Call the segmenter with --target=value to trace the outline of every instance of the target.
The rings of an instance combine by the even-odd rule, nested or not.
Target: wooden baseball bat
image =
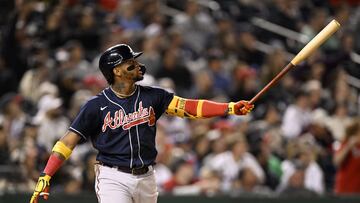
[[[332,20],[329,24],[318,33],[311,41],[307,43],[303,49],[293,58],[289,64],[287,64],[285,68],[279,73],[260,91],[248,102],[253,105],[255,101],[275,84],[290,70],[303,61],[310,55],[321,45],[335,32],[340,28],[340,24],[335,20]]]

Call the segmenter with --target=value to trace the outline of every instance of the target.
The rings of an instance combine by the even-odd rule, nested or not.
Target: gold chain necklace
[[[110,88],[118,97],[123,98],[129,97],[133,95],[135,92],[137,88],[137,86],[134,88],[136,89],[132,90],[134,91],[129,94],[128,95],[119,93],[117,92],[110,86]]]

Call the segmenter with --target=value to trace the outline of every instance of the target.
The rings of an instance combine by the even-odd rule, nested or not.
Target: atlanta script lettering
[[[147,122],[149,126],[153,126],[155,123],[155,113],[153,107],[151,106],[148,108],[143,108],[142,103],[143,102],[139,102],[139,105],[138,110],[132,113],[127,114],[121,109],[115,112],[113,116],[111,116],[111,111],[107,112],[106,116],[105,116],[102,128],[102,131],[105,132],[108,126],[111,129],[116,129],[122,126],[123,130],[127,130],[134,126],[142,124]]]

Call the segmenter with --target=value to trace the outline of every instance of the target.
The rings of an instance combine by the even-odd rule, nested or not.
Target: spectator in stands
[[[173,168],[174,172],[173,173],[173,177],[168,181],[164,183],[163,187],[165,192],[169,192],[174,194],[179,193],[177,194],[187,193],[186,188],[187,190],[187,187],[195,182],[195,177],[194,168],[193,164],[189,162],[182,158],[178,159],[180,160],[175,160],[175,163],[173,163]]]
[[[0,165],[9,164],[10,162],[10,152],[8,144],[8,140],[7,135],[4,129],[3,122],[1,119],[0,124]]]
[[[57,70],[56,75],[56,83],[59,88],[60,92],[60,96],[64,98],[64,107],[68,108],[70,98],[74,92],[82,88],[82,79],[88,74],[94,73],[94,70],[91,65],[84,57],[84,50],[82,46],[79,41],[69,41],[63,48],[58,50],[56,54],[57,59],[60,64]]]
[[[262,136],[266,136],[265,133],[268,134],[270,133],[275,134],[280,134],[281,117],[281,113],[279,109],[275,105],[277,104],[270,103],[265,106],[260,106],[257,112],[254,113],[256,113],[256,117],[255,121],[251,122],[249,125],[249,133],[251,134],[253,131],[258,133]],[[268,140],[272,142],[273,139]]]
[[[291,177],[297,172],[297,167],[301,166],[303,170],[303,185],[306,189],[319,194],[323,194],[325,191],[324,179],[324,175],[322,170],[316,161],[316,146],[305,138],[299,138],[288,143],[287,147],[288,149],[288,158],[282,162],[281,166],[282,168],[282,173],[281,182],[278,188],[278,191],[283,191],[288,185],[291,181]],[[296,174],[294,178],[298,178],[296,177],[300,174]]]
[[[336,167],[337,165],[338,170],[336,176],[335,193],[339,195],[354,194],[360,194],[360,179],[359,175],[360,165],[360,118],[356,118],[346,129],[346,132],[344,141],[342,141],[340,148],[336,152],[334,158],[334,163]]]
[[[216,35],[211,41],[210,43],[213,43],[209,46],[220,46],[221,49],[227,57],[231,57],[231,55],[239,53],[237,52],[238,48],[237,43],[233,43],[233,40],[236,40],[236,34],[234,24],[235,24],[228,15],[228,14],[224,12],[219,14],[220,15],[216,17],[216,26],[217,30]]]
[[[209,72],[207,71],[200,71],[195,77],[196,87],[195,94],[200,96],[198,97],[201,98],[207,99],[211,98],[214,98],[220,94],[221,94],[219,91],[214,88],[214,82]]]
[[[48,15],[44,27],[45,39],[48,43],[50,48],[55,48],[60,46],[68,39],[71,27],[67,24],[67,21],[63,19],[66,19],[67,17],[65,13],[66,7],[66,3],[64,2],[59,2],[59,4],[54,7]]]
[[[119,15],[117,19],[117,22],[120,27],[120,28],[131,31],[140,31],[144,27],[139,16],[140,12],[138,12],[136,7],[136,3],[131,1],[122,1],[118,6],[119,13],[118,11],[118,13]]]
[[[329,117],[324,109],[317,109],[312,112],[312,120],[305,134],[302,135],[302,138],[306,138],[310,142],[316,146],[314,150],[317,152],[317,162],[323,171],[324,173],[324,183],[327,191],[331,191],[334,184],[335,167],[334,167],[332,159],[333,159],[333,151],[332,147],[334,142],[334,138],[332,133],[329,127],[329,121],[328,123]]]
[[[155,76],[157,79],[162,78],[169,78],[173,80],[175,84],[177,94],[185,96],[191,88],[193,84],[192,85],[192,81],[193,81],[191,72],[185,67],[183,65],[181,60],[180,62],[179,54],[177,50],[169,49],[164,52],[163,65],[158,71]]]
[[[81,178],[82,186],[82,190],[88,191],[92,191],[93,189],[93,184],[95,180],[95,170],[94,172],[93,166],[96,162],[96,153],[90,152],[89,153],[85,155],[84,160],[85,160],[85,164],[82,173],[82,180]]]
[[[348,81],[347,76],[348,76],[345,70],[339,69],[336,73],[336,77],[334,80],[333,85],[331,89],[333,96],[335,104],[346,104],[347,106],[349,116],[350,115],[355,115],[358,113],[357,104],[357,97],[352,94],[351,93],[351,89],[350,84],[346,81]]]
[[[255,69],[250,67],[247,63],[243,62],[240,61],[235,67],[233,71],[232,78],[231,78],[233,82],[232,88],[232,92],[230,94],[230,98],[232,99],[236,99],[243,98],[250,99],[254,96],[255,96],[258,91],[260,85],[257,79],[257,75]]]
[[[329,129],[333,135],[334,139],[338,141],[343,141],[344,139],[346,126],[350,125],[351,121],[352,123],[352,119],[349,115],[349,112],[348,107],[346,104],[338,103],[334,108],[333,112],[327,121],[327,125]]]
[[[205,12],[202,9],[199,5],[197,1],[191,0],[186,1],[185,13],[178,14],[174,18],[174,27],[178,29],[181,33],[183,37],[185,44],[189,47],[198,55],[202,53],[205,48],[209,38],[215,31],[215,26],[213,21],[209,15]]]
[[[172,172],[169,167],[175,156],[174,153],[174,149],[173,151],[174,146],[172,142],[170,141],[168,136],[166,133],[165,128],[166,130],[166,125],[161,122],[159,122],[157,127],[156,142],[158,153],[156,160],[156,164],[157,163],[154,167],[156,171],[155,175],[158,188],[158,190],[160,193],[164,192],[164,187],[163,189],[164,184],[170,180],[173,176]]]
[[[189,142],[191,139],[191,128],[186,120],[183,119],[170,116],[168,116],[160,119],[162,127],[163,125],[164,127],[164,131],[166,135],[166,139],[172,144],[176,143],[179,144],[191,145],[191,142]]]
[[[208,166],[212,163],[210,163],[214,157],[226,151],[227,149],[227,142],[225,136],[221,135],[219,131],[217,130],[212,130],[207,133],[207,135],[206,135],[211,142],[210,145],[210,151],[208,155],[204,158],[203,163],[204,166]]]
[[[50,76],[50,70],[43,61],[36,61],[38,62],[34,62],[33,67],[30,69],[26,71],[20,82],[19,92],[27,99],[34,103],[38,101],[41,96],[40,94],[41,94],[39,86],[44,82],[48,80]]]
[[[246,31],[239,34],[239,39],[241,47],[238,55],[239,59],[243,60],[244,61],[252,67],[258,70],[262,68],[261,67],[264,61],[264,55],[260,51],[256,49],[256,40],[257,40],[254,34],[253,35],[250,31]]]
[[[282,128],[282,133],[285,139],[293,139],[299,136],[305,129],[310,123],[311,117],[309,103],[309,94],[303,91],[301,91],[297,93],[294,103],[288,106],[284,113],[284,115],[281,128]]]
[[[22,168],[23,175],[22,177],[31,184],[39,175],[38,168],[40,164],[41,163],[47,159],[48,153],[42,154],[45,150],[44,148],[37,145],[36,140],[38,129],[38,128],[37,124],[29,123],[28,122],[26,126],[24,129],[24,136],[22,140],[22,144],[20,150],[19,148],[20,157],[19,157]]]
[[[221,176],[215,171],[205,168],[203,168],[200,172],[199,177],[199,181],[197,181],[194,185],[194,186],[199,188],[200,191],[199,194],[203,194],[210,197],[216,195],[221,194]]]
[[[265,180],[264,184],[265,186],[271,188],[269,189],[275,190],[278,185],[279,184],[282,173],[281,166],[281,160],[276,156],[274,154],[271,150],[271,146],[269,145],[270,141],[264,136],[259,142],[257,146],[253,145],[252,150],[252,151],[263,170],[265,175]]]
[[[231,192],[231,195],[236,196],[257,196],[255,197],[264,196],[272,196],[272,192],[271,189],[265,186],[261,185],[261,183],[256,175],[252,169],[247,167],[243,167],[239,172],[238,177],[234,183],[234,187]]]
[[[325,87],[327,81],[325,80],[329,79],[325,77],[328,76],[324,74],[328,72],[328,70],[326,68],[324,63],[318,62],[313,62],[315,63],[311,64],[310,71],[310,75],[309,79],[312,80],[319,81],[321,83],[322,87]]]
[[[225,193],[230,191],[232,182],[236,179],[238,174],[241,169],[247,167],[251,168],[254,172],[260,183],[263,183],[265,178],[264,176],[264,172],[254,156],[248,152],[248,147],[247,142],[245,138],[240,138],[232,142],[230,149],[231,150],[221,153],[209,160],[209,168],[218,172],[222,177],[222,189]]]
[[[283,190],[280,193],[280,195],[288,197],[313,197],[318,195],[313,191],[310,190],[305,187],[305,170],[301,166],[297,166],[295,169],[295,170],[288,180],[287,187]]]
[[[227,74],[223,67],[224,62],[222,58],[224,53],[220,52],[218,53],[210,53],[210,55],[208,58],[208,70],[211,78],[213,82],[214,87],[216,90],[225,94],[229,91],[230,87],[230,78],[229,74]]]
[[[197,137],[194,143],[194,145],[193,147],[196,158],[195,168],[196,170],[196,175],[198,175],[200,168],[204,165],[204,161],[205,157],[209,154],[210,150],[210,142],[209,138],[205,135],[203,135],[198,137]]]
[[[324,95],[324,91],[323,89],[320,81],[316,80],[309,80],[305,82],[303,86],[304,91],[305,91],[308,93],[309,97],[309,106],[311,110],[318,109],[316,108],[323,109],[327,107],[328,107],[325,103],[323,93]]]
[[[35,118],[36,122],[40,123],[39,130],[39,135],[36,141],[41,145],[45,146],[48,151],[50,152],[55,141],[62,137],[67,130],[69,125],[70,125],[70,121],[64,116],[61,108],[63,104],[62,99],[57,97],[53,95],[48,94],[43,96],[40,100],[38,104],[38,112]]]
[[[161,40],[163,36],[159,33],[161,28],[155,28],[157,27],[154,28],[147,28],[150,29],[156,29],[153,31],[148,30],[150,31],[148,32],[155,32],[155,33],[151,35],[155,35],[156,36],[151,36],[144,39],[142,47],[143,53],[140,60],[141,63],[145,64],[151,68],[147,70],[147,74],[149,74],[153,76],[158,72],[161,67],[162,61],[160,53],[161,45]]]
[[[95,73],[96,74],[89,74],[84,77],[82,82],[83,82],[84,89],[89,90],[91,95],[94,96],[95,96],[103,89],[107,86],[106,80],[99,74]]]
[[[6,66],[4,59],[0,56],[0,97],[1,97],[7,93],[16,91],[16,87],[17,83],[16,78],[13,72],[10,68]]]
[[[272,20],[270,21],[273,22],[284,27],[294,31],[298,30],[298,26],[300,26],[296,23],[299,21],[299,9],[300,9],[299,5],[297,1],[277,0],[275,0],[270,3],[269,8],[271,11],[269,14],[268,18]]]
[[[100,33],[103,32],[100,28],[99,24],[96,20],[96,13],[95,9],[90,6],[86,6],[81,10],[78,18],[77,19],[77,25],[74,31],[73,32],[73,36],[70,36],[74,39],[79,40],[83,47],[86,51],[85,53],[85,57],[89,57],[91,58],[95,56],[100,46]]]
[[[2,123],[5,133],[6,131],[8,143],[11,151],[19,145],[19,139],[21,138],[21,134],[28,116],[22,109],[22,105],[23,99],[20,95],[13,93],[8,93],[2,97],[0,101],[1,116],[3,120],[3,125]]]
[[[255,113],[254,117],[257,117],[254,121],[249,123],[249,129],[247,133],[248,139],[251,143],[255,145],[251,150],[257,150],[260,146],[265,145],[270,148],[268,150],[273,154],[280,157],[284,154],[284,149],[282,148],[283,142],[283,138],[281,135],[281,113],[278,107],[274,106],[276,105],[271,103],[270,104],[259,107]]]

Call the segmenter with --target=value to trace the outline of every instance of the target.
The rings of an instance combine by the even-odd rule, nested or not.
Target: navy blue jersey
[[[173,94],[159,88],[145,87],[137,85],[136,90],[132,96],[125,98],[120,98],[116,96],[112,89],[108,87],[96,96],[88,101],[81,109],[79,113],[69,129],[81,136],[83,141],[90,138],[94,147],[98,150],[97,160],[109,164],[120,166],[126,166],[132,168],[136,168],[154,164],[157,153],[155,146],[156,122],[164,112],[173,98]]]

